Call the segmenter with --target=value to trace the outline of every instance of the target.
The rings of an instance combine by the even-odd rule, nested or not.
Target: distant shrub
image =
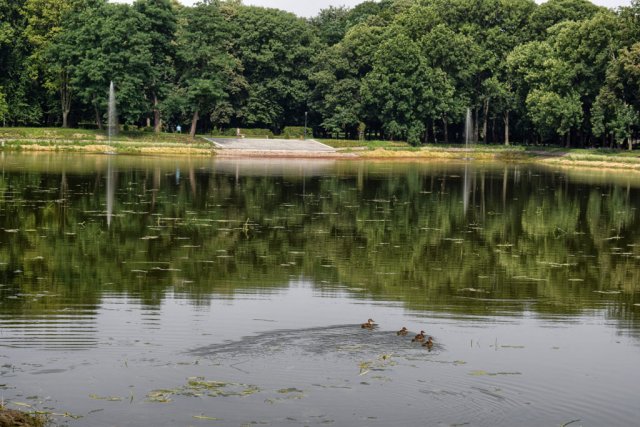
[[[245,137],[248,137],[273,138],[275,136],[271,130],[267,129],[256,128],[250,129],[241,128],[239,133]],[[213,136],[228,136],[235,137],[237,134],[237,128],[231,128],[223,130],[214,130],[212,133]]]
[[[81,122],[76,126],[81,129],[89,129],[94,130],[98,129],[98,127],[96,123],[94,122]]]
[[[304,138],[305,134],[305,128],[302,126],[286,126],[282,132],[281,137],[285,139],[300,139]],[[311,137],[311,128],[307,128],[307,137]]]

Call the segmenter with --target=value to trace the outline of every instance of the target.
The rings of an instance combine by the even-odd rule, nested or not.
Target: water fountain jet
[[[473,131],[473,121],[470,108],[467,108],[466,114],[465,125],[465,148],[469,149],[469,144],[471,140]]]
[[[470,108],[467,108],[465,122],[465,148],[468,152],[469,148],[469,144],[472,140],[473,134],[473,120]],[[464,160],[474,160],[470,157],[465,157]]]
[[[109,89],[108,110],[108,119],[107,128],[109,145],[112,141],[112,138],[116,135],[118,130],[117,117],[116,105],[114,84],[111,80]]]

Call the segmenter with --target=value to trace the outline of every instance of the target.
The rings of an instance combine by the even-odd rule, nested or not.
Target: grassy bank
[[[201,139],[192,140],[188,134],[164,133],[156,134],[152,132],[134,131],[121,132],[110,143],[104,131],[76,129],[46,128],[0,128],[0,140],[3,149],[26,151],[56,151],[106,153],[133,154],[203,155],[213,155],[211,144]]]
[[[0,128],[0,139],[11,140],[38,141],[92,142],[104,142],[108,141],[108,137],[104,131],[80,129],[52,128],[24,128],[16,127],[14,128]],[[158,142],[169,143],[182,143],[187,144],[192,142],[189,135],[184,133],[161,133],[157,134],[153,132],[143,131],[123,131],[118,134],[116,140],[124,142],[141,142],[154,143]]]
[[[430,159],[457,160],[470,158],[482,161],[532,162],[564,167],[627,169],[634,169],[640,171],[640,150],[631,151],[627,150],[597,149],[569,149],[557,147],[533,146],[514,146],[473,144],[468,147],[458,144],[434,144],[418,147],[414,147],[402,142],[374,141],[320,140],[324,143],[345,152],[357,153],[359,158],[382,159]]]
[[[558,167],[603,168],[640,170],[640,150],[635,151],[603,149],[567,149],[556,147],[490,145],[476,144],[468,147],[458,144],[432,144],[427,146],[413,147],[404,142],[390,141],[366,141],[319,139],[323,143],[339,150],[337,154],[329,156],[338,158],[345,157],[345,153],[356,159],[405,160],[459,160],[471,158],[478,161],[534,162]],[[214,154],[215,150],[210,143],[200,138],[193,140],[187,134],[165,133],[156,134],[152,132],[134,131],[122,132],[110,144],[104,131],[75,129],[47,128],[0,128],[0,142],[3,150],[34,151],[54,151],[156,155],[195,155],[210,156]],[[240,151],[235,155],[243,155]]]

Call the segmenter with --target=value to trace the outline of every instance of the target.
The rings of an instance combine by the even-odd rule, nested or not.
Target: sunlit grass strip
[[[108,137],[105,131],[80,129],[50,128],[0,128],[0,140],[37,141],[43,140],[48,141],[76,142],[103,141],[107,141]],[[183,133],[167,133],[165,132],[157,133],[145,131],[121,131],[116,138],[120,141],[131,142],[135,141],[156,143],[160,142],[173,143],[189,143],[191,140],[190,135]]]
[[[210,156],[214,154],[210,144],[199,142],[184,144],[186,143],[160,142],[151,144],[143,142],[133,142],[117,141],[110,144],[98,143],[94,141],[80,141],[72,142],[50,141],[25,140],[23,141],[9,141],[5,142],[4,149],[17,151],[43,151],[66,152],[109,153],[129,154],[170,155],[189,155]]]

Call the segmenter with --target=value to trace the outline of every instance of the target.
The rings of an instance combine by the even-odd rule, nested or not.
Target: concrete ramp
[[[293,152],[304,152],[333,153],[337,151],[334,148],[312,139],[303,140],[285,139],[264,139],[242,138],[203,138],[213,144],[218,148],[232,150],[243,150],[255,152],[262,151]]]

